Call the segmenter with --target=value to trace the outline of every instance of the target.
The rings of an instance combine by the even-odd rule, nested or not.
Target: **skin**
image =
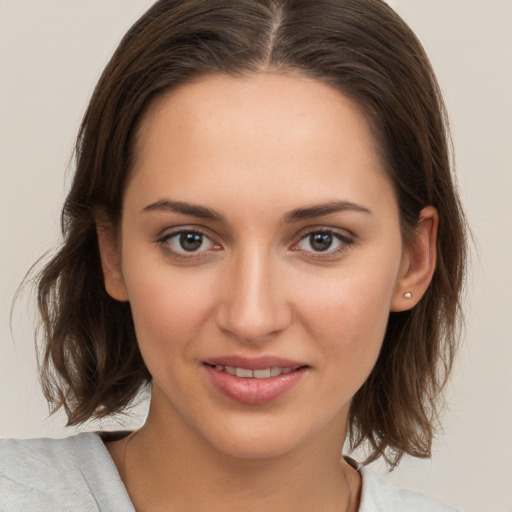
[[[424,209],[414,242],[404,248],[394,188],[385,173],[368,123],[355,104],[328,85],[296,75],[263,73],[244,78],[210,76],[166,94],[153,104],[142,121],[138,135],[135,164],[124,197],[121,225],[117,228],[99,218],[98,232],[107,292],[118,301],[130,301],[141,352],[154,381],[149,416],[144,426],[129,438],[107,445],[137,510],[245,510],[292,511],[305,510],[357,510],[360,490],[359,473],[340,460],[351,398],[366,380],[378,357],[389,313],[413,307],[429,284],[434,269],[437,215],[433,207]],[[204,360],[230,354],[246,356],[272,355],[298,361],[308,366],[298,384],[277,399],[262,405],[243,405],[226,398],[213,387],[205,371]],[[215,211],[221,219],[207,219],[165,208],[162,201],[186,202]],[[288,220],[292,211],[335,202],[349,202],[349,209]],[[175,232],[202,231],[204,244],[195,252],[184,251]],[[334,243],[325,251],[315,250],[309,234],[332,231]]]

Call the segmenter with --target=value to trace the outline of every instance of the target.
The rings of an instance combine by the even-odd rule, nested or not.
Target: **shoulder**
[[[108,483],[113,484],[114,493],[117,485],[118,493],[124,491],[113,462],[99,437],[92,433],[84,433],[62,439],[41,438],[37,439],[0,439],[0,512],[24,511],[36,509],[42,511],[90,511],[109,510],[99,505],[98,494],[105,495],[105,501],[109,501]]]
[[[457,512],[456,509],[442,503],[426,496],[420,493],[398,488],[366,468],[360,466],[359,470],[362,477],[362,483],[361,502],[359,512]]]
[[[76,455],[79,439],[85,437],[85,434],[75,436],[61,439],[44,438],[28,439],[0,439],[0,469],[3,475],[6,470],[13,474],[22,474],[29,464],[32,471],[43,467],[50,470],[57,469],[64,466],[68,468],[70,464],[76,464]]]

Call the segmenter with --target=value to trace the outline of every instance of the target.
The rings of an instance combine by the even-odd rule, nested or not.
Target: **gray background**
[[[512,0],[389,0],[420,37],[437,71],[452,121],[460,188],[476,241],[467,290],[465,342],[448,390],[449,406],[444,414],[444,431],[438,436],[432,461],[406,460],[389,478],[398,485],[418,489],[469,512],[512,512],[512,297],[511,293],[512,213]],[[29,265],[58,242],[59,211],[69,179],[68,165],[76,130],[92,90],[101,70],[127,27],[153,2],[144,0],[0,0],[0,360],[0,436],[63,436],[70,432],[61,413],[46,420],[48,412],[37,382],[33,336],[33,308],[29,294],[23,294],[14,309],[11,333],[9,319],[13,296]],[[145,412],[142,406],[131,424],[137,424]],[[375,464],[376,471],[385,472],[383,464]],[[82,429],[96,429],[99,425],[89,424]]]

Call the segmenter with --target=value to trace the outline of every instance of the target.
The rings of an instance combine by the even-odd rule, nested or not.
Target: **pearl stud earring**
[[[412,293],[410,292],[405,292],[403,295],[404,297],[408,299],[412,298]]]

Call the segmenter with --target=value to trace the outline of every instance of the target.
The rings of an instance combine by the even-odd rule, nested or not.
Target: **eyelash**
[[[189,261],[198,258],[203,258],[206,256],[204,251],[187,251],[183,249],[180,251],[171,248],[169,242],[174,238],[189,234],[202,236],[202,244],[204,240],[208,240],[216,247],[220,248],[220,245],[212,241],[210,236],[201,230],[196,228],[190,229],[182,229],[168,233],[161,237],[157,242],[167,254],[175,258]]]
[[[336,256],[342,253],[355,243],[355,240],[349,236],[332,229],[320,228],[315,229],[311,229],[303,235],[301,237],[298,242],[293,245],[291,249],[295,251],[300,251],[299,244],[305,242],[311,244],[311,237],[314,235],[329,235],[332,239],[332,243],[338,242],[339,247],[334,250],[330,247],[323,251],[305,251],[308,255],[308,257],[321,260],[325,260]]]
[[[337,241],[340,246],[333,251],[330,247],[323,251],[304,251],[311,258],[322,260],[326,260],[340,254],[348,249],[355,241],[352,237],[341,233],[332,229],[319,228],[315,229],[311,229],[304,233],[297,242],[292,245],[291,251],[301,251],[299,245],[305,241],[311,241],[312,235],[330,235],[333,242]],[[195,228],[191,229],[181,229],[166,234],[157,240],[157,242],[167,254],[175,258],[189,261],[200,258],[204,258],[209,251],[187,251],[184,249],[178,250],[171,248],[169,242],[173,239],[177,239],[183,235],[199,235],[201,238],[201,245],[208,239],[216,251],[222,247],[212,240],[210,236],[200,229]]]

